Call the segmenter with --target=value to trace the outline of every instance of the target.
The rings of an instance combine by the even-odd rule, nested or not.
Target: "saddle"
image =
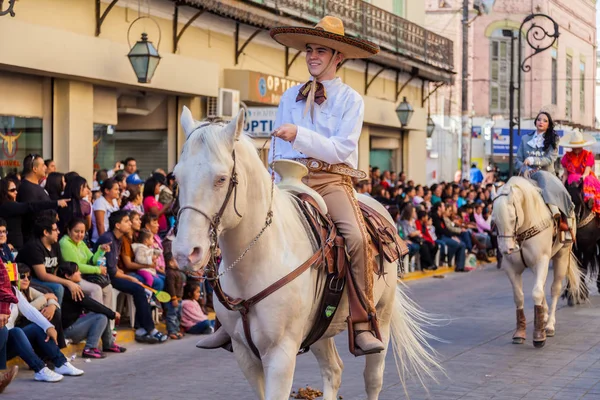
[[[296,199],[320,248],[331,246],[328,240],[334,231],[333,251],[327,253],[319,267],[324,269],[327,275],[324,289],[316,319],[309,333],[303,342],[299,354],[303,353],[326,332],[336,312],[343,293],[344,285],[348,288],[347,292],[350,309],[350,314],[347,321],[349,332],[349,346],[350,352],[357,356],[362,355],[361,350],[354,345],[353,323],[352,318],[353,313],[365,308],[365,302],[360,292],[356,290],[346,252],[344,238],[338,234],[335,225],[328,215],[324,214],[318,204],[312,196],[306,193],[298,193]],[[398,262],[402,256],[408,253],[408,249],[403,240],[399,237],[395,228],[387,219],[378,212],[364,203],[359,203],[366,223],[374,253],[379,255],[379,265],[374,272],[381,278],[384,274],[384,259],[390,262]],[[377,321],[374,314],[371,319],[371,325],[377,337],[381,340]]]
[[[224,292],[218,279],[210,281],[216,296],[226,309],[240,312],[245,336],[251,351],[260,359],[260,354],[253,341],[249,325],[248,314],[252,307],[311,268],[323,268],[327,276],[317,315],[312,327],[300,347],[299,354],[306,352],[327,330],[336,312],[346,286],[349,304],[348,328],[350,352],[357,356],[363,354],[361,349],[354,346],[353,315],[361,315],[366,309],[362,293],[357,290],[352,276],[346,251],[344,238],[339,234],[335,225],[328,214],[325,203],[319,194],[305,185],[298,179],[307,173],[306,167],[296,162],[286,160],[275,163],[275,171],[283,177],[281,189],[287,190],[294,196],[299,208],[304,215],[317,245],[316,252],[304,263],[260,292],[248,299],[232,298]],[[384,275],[383,262],[384,257],[390,262],[399,261],[400,257],[408,253],[408,249],[398,235],[393,223],[370,206],[362,204],[361,208],[375,249],[381,256],[377,273],[380,277]],[[380,341],[381,337],[376,316],[371,314],[369,320],[372,329]],[[225,349],[231,350],[231,346],[225,345]]]

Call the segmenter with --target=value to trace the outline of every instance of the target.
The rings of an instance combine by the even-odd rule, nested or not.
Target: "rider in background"
[[[590,135],[579,132],[575,132],[559,141],[560,146],[573,149],[563,156],[561,162],[565,170],[563,178],[564,182],[569,185],[583,183],[582,192],[584,200],[595,213],[600,213],[600,183],[593,170],[595,164],[594,155],[592,151],[585,150],[584,147],[594,144],[597,141]]]
[[[574,207],[569,194],[561,181],[555,175],[554,164],[558,157],[558,136],[555,131],[553,121],[549,113],[541,111],[535,119],[536,133],[529,135],[523,135],[517,154],[516,168],[524,175],[535,181],[542,191],[543,199],[550,209],[555,219],[565,218],[569,230],[565,232],[564,241],[573,241],[572,232],[575,225],[575,219],[573,213]]]

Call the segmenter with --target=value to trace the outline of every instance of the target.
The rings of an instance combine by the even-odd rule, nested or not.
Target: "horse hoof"
[[[545,341],[534,341],[533,343],[535,348],[540,348],[544,347],[545,343]]]
[[[515,344],[523,344],[525,342],[525,338],[513,338],[512,343]]]
[[[546,329],[546,336],[549,337],[554,337],[555,335],[555,330],[553,329]]]

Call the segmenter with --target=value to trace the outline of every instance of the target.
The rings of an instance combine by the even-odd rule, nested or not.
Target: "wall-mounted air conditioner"
[[[220,88],[219,91],[219,95],[217,103],[217,116],[225,120],[230,120],[234,118],[238,114],[240,106],[240,94],[238,90]]]

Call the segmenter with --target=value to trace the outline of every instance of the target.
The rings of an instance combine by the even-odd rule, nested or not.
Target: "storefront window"
[[[0,116],[0,137],[2,148],[0,154],[0,177],[3,177],[10,173],[21,172],[23,159],[30,154],[42,154],[43,141],[42,124],[42,119],[38,118],[27,118],[11,116]]]

